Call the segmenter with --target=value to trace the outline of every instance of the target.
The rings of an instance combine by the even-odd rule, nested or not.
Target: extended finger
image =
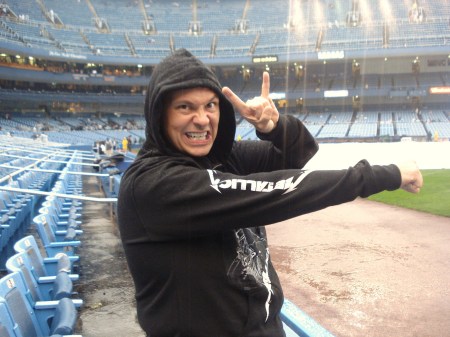
[[[267,98],[269,97],[270,89],[270,77],[268,72],[264,71],[263,74],[263,79],[261,92],[261,96],[265,98]]]
[[[224,95],[230,102],[238,111],[244,111],[245,108],[246,110],[246,105],[231,89],[227,87],[223,87],[222,90],[222,92]]]

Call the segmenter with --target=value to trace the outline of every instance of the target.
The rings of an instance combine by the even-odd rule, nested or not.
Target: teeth
[[[205,140],[207,136],[207,132],[197,133],[193,133],[189,132],[187,133],[186,133],[189,138],[199,140]]]

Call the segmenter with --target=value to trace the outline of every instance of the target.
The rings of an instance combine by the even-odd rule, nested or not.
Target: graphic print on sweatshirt
[[[234,231],[237,245],[236,257],[229,267],[227,274],[232,283],[245,290],[249,291],[263,288],[267,288],[267,299],[265,303],[266,317],[266,322],[269,316],[269,309],[271,297],[273,292],[271,282],[268,271],[269,253],[266,240],[263,236],[259,236],[249,228],[239,229]]]
[[[282,179],[278,181],[263,181],[249,180],[241,178],[236,178],[221,180],[220,178],[216,178],[217,172],[214,170],[207,170],[211,182],[210,186],[215,190],[220,193],[224,190],[234,190],[269,193],[278,190],[285,191],[281,194],[286,194],[295,191],[302,181],[311,171],[300,170],[297,176],[292,176],[286,179]]]

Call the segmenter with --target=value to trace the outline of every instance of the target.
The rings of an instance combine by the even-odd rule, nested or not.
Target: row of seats
[[[0,200],[16,201],[17,205],[25,215],[14,224],[17,228],[14,236],[6,235],[5,230],[13,230],[2,225],[1,237],[11,236],[1,251],[2,261],[0,268],[6,272],[0,280],[0,337],[32,337],[63,336],[82,337],[74,334],[78,321],[78,312],[84,303],[74,291],[74,284],[79,278],[77,271],[80,264],[78,249],[81,244],[80,238],[83,233],[81,229],[83,204],[79,199],[82,195],[82,181],[81,176],[82,162],[77,151],[69,151],[49,149],[52,154],[34,149],[27,155],[33,159],[38,153],[42,158],[35,160],[43,166],[51,164],[53,168],[37,168],[36,164],[30,171],[24,170],[16,174],[9,174],[7,184],[0,185],[2,196]],[[41,175],[51,182],[50,189],[47,184],[30,181],[31,174]],[[16,151],[11,145],[7,144],[10,150],[5,152],[10,153]],[[19,193],[14,191],[19,189],[30,193]],[[2,210],[11,204],[2,205]],[[27,151],[21,148],[22,155]],[[46,196],[35,194],[41,192]]]
[[[90,54],[129,57],[135,56],[147,58],[161,58],[170,53],[172,47],[189,49],[198,57],[223,57],[227,58],[248,55],[253,48],[255,55],[301,53],[306,51],[313,52],[317,49],[316,43],[319,35],[324,37],[319,50],[326,51],[346,50],[351,51],[364,49],[373,50],[381,49],[385,46],[395,48],[403,48],[413,46],[429,47],[447,45],[447,39],[444,33],[448,24],[446,18],[435,18],[436,22],[430,21],[422,24],[406,23],[404,19],[398,19],[394,22],[398,29],[391,29],[390,40],[383,40],[384,21],[379,21],[356,27],[347,27],[343,22],[336,28],[332,22],[331,27],[311,25],[295,27],[292,31],[278,25],[271,30],[260,31],[254,27],[251,31],[239,34],[232,30],[214,33],[210,31],[196,35],[187,35],[187,24],[180,28],[181,35],[166,31],[161,31],[154,35],[145,35],[142,30],[126,31],[118,30],[107,34],[94,31],[86,31],[84,41],[79,32],[73,28],[62,30],[49,25],[45,31],[50,33],[44,35],[42,25],[3,19],[0,28],[8,38],[9,42],[17,43],[58,52],[62,50],[79,54]],[[10,31],[14,33],[5,34]]]
[[[322,138],[330,137],[346,139],[391,136],[413,136],[424,137],[437,133],[440,138],[450,138],[450,127],[448,113],[441,110],[437,111],[424,110],[420,120],[414,111],[395,110],[391,112],[365,111],[357,114],[354,122],[351,121],[352,113],[320,112],[322,113],[311,112],[298,115],[299,119],[303,121],[308,129],[315,137]],[[134,141],[145,139],[145,132],[143,128],[134,130],[107,130],[85,131],[46,131],[45,134],[50,142],[58,142],[75,145],[91,145],[100,140],[114,139],[119,145],[124,136],[130,136]],[[244,121],[238,124],[238,131],[235,139],[257,139],[254,128]],[[14,136],[30,138],[36,133],[29,131],[13,131]],[[345,131],[333,132],[335,124],[342,124]],[[0,133],[12,132],[5,128]],[[322,129],[326,124],[331,126]],[[0,127],[2,124],[2,119],[0,119]]]
[[[420,120],[413,111],[394,111],[388,114],[381,112],[372,112],[368,111],[356,115],[355,121],[352,121],[352,113],[317,113],[301,114],[297,117],[304,123],[306,127],[313,136],[320,139],[329,138],[337,138],[344,139],[395,136],[401,137],[408,136],[425,138],[429,135],[432,136],[436,134],[441,138],[445,139],[450,138],[450,124],[448,119],[443,112],[434,115],[438,121],[431,119],[429,114],[425,114]],[[237,139],[249,139],[256,140],[258,139],[252,125],[244,120],[238,124],[237,131]],[[385,117],[389,114],[389,118]]]
[[[5,15],[0,26],[11,41],[52,50],[79,53],[130,56],[134,54],[143,57],[159,58],[169,53],[173,42],[176,48],[183,47],[192,49],[197,56],[208,57],[213,49],[218,57],[242,56],[247,54],[252,47],[256,47],[255,51],[257,55],[283,54],[294,52],[314,51],[319,33],[323,38],[321,49],[326,51],[372,49],[379,49],[386,45],[393,48],[406,47],[413,41],[413,46],[440,46],[446,44],[445,30],[448,25],[447,11],[442,11],[440,4],[425,6],[428,19],[420,24],[408,20],[409,7],[402,4],[395,14],[389,18],[383,16],[376,5],[372,10],[362,12],[362,24],[350,27],[345,24],[348,6],[322,6],[317,3],[313,6],[306,2],[303,9],[292,9],[283,0],[275,5],[244,8],[242,2],[227,3],[227,10],[223,12],[222,5],[214,4],[198,7],[198,25],[203,27],[198,34],[188,34],[189,28],[193,23],[190,8],[180,7],[171,8],[168,4],[153,4],[150,12],[144,12],[135,6],[126,6],[126,12],[135,11],[136,15],[123,16],[122,7],[110,6],[106,10],[99,4],[107,17],[100,17],[113,29],[107,33],[97,31],[93,24],[96,20],[85,4],[74,5],[72,10],[61,9],[68,4],[52,3],[52,13],[58,13],[65,27],[57,27],[46,19],[36,4],[30,4],[26,15],[32,20],[9,20]],[[144,34],[142,27],[147,16],[151,17],[154,27],[152,35]],[[390,39],[384,40],[384,27],[387,20],[391,22],[389,33]],[[8,1],[5,5],[15,12],[18,5]],[[260,23],[259,17],[271,18]],[[72,15],[74,11],[88,15]],[[248,17],[242,18],[243,10]],[[379,15],[369,15],[373,12]]]
[[[9,273],[0,279],[0,335],[6,337],[73,336],[74,328],[77,322],[77,310],[82,304],[82,300],[72,298],[73,280],[79,277],[75,274],[71,274],[71,262],[64,253],[59,253],[54,256],[46,258],[42,257],[34,237],[30,235],[17,242],[16,248],[17,253],[8,259],[6,266]]]

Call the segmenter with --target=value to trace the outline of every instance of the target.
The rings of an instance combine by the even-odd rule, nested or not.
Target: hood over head
[[[215,74],[207,66],[185,49],[179,49],[171,55],[163,59],[155,68],[153,72],[149,83],[145,102],[146,138],[142,150],[140,154],[157,149],[161,154],[170,155],[183,155],[171,145],[164,135],[162,114],[164,113],[163,108],[163,97],[170,92],[182,89],[188,89],[198,87],[203,87],[211,89],[218,95],[219,99],[220,115],[218,133],[213,146],[208,156],[213,162],[221,162],[225,161],[232,147],[235,135],[236,124],[233,106],[222,93],[222,88]]]

